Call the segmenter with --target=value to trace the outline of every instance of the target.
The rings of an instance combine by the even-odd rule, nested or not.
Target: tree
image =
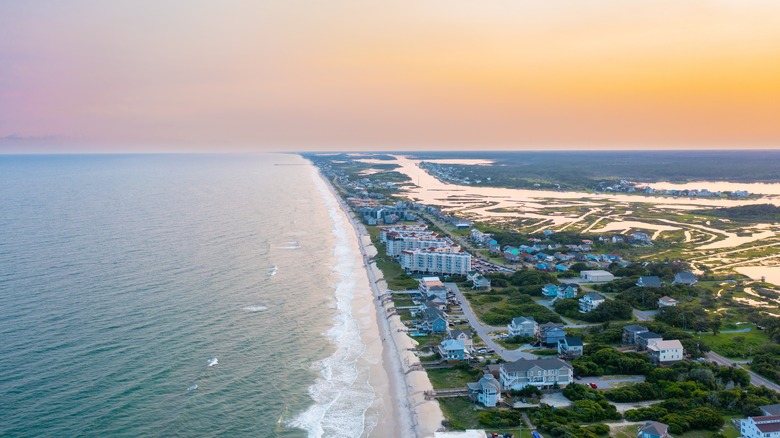
[[[720,318],[713,318],[710,323],[710,325],[713,335],[716,336],[719,334],[721,325],[722,323]]]

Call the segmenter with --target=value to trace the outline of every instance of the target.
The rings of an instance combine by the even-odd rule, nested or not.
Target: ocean
[[[0,436],[300,436],[367,435],[376,422],[369,408],[376,396],[358,360],[364,349],[348,306],[354,290],[354,234],[313,167],[297,155],[271,154],[263,155],[82,155],[0,156]]]

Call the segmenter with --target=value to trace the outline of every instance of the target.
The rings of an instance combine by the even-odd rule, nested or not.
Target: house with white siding
[[[491,374],[487,372],[477,383],[467,383],[469,392],[469,396],[472,401],[480,403],[487,407],[494,407],[502,400],[501,395],[501,386],[499,381]]]
[[[647,349],[649,351],[651,360],[657,364],[661,364],[674,362],[682,360],[684,355],[684,348],[679,340],[650,340]]]
[[[579,308],[580,312],[585,313],[590,312],[596,308],[600,305],[605,301],[604,297],[594,292],[590,292],[579,299]]]
[[[458,246],[453,244],[451,246],[440,248],[405,250],[401,252],[399,262],[403,269],[408,272],[415,272],[429,274],[461,275],[466,276],[471,269],[471,255],[463,250]]]

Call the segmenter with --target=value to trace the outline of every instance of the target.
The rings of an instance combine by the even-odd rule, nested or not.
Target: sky
[[[328,0],[219,0],[114,1],[96,0],[0,0],[0,152],[64,151],[121,152],[316,150],[553,149],[780,148],[780,3],[775,0],[480,0]]]

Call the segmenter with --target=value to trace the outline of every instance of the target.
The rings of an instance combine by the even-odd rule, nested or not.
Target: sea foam
[[[334,252],[336,263],[332,268],[339,278],[335,291],[337,314],[334,319],[334,326],[325,334],[336,350],[331,356],[312,364],[319,372],[319,376],[309,389],[309,393],[314,402],[312,406],[289,422],[289,426],[305,429],[310,437],[335,436],[364,436],[369,434],[377,421],[373,418],[367,419],[367,411],[377,396],[368,381],[370,364],[365,360],[360,360],[366,347],[361,339],[359,323],[352,314],[351,308],[356,286],[355,270],[359,267],[360,258],[350,241],[353,237],[350,232],[350,228],[333,197],[319,177],[315,174],[315,183],[324,197],[330,216],[334,224],[333,233],[337,240]]]
[[[247,306],[242,309],[249,312],[262,312],[268,310],[268,307],[260,305],[254,305],[252,306]]]

